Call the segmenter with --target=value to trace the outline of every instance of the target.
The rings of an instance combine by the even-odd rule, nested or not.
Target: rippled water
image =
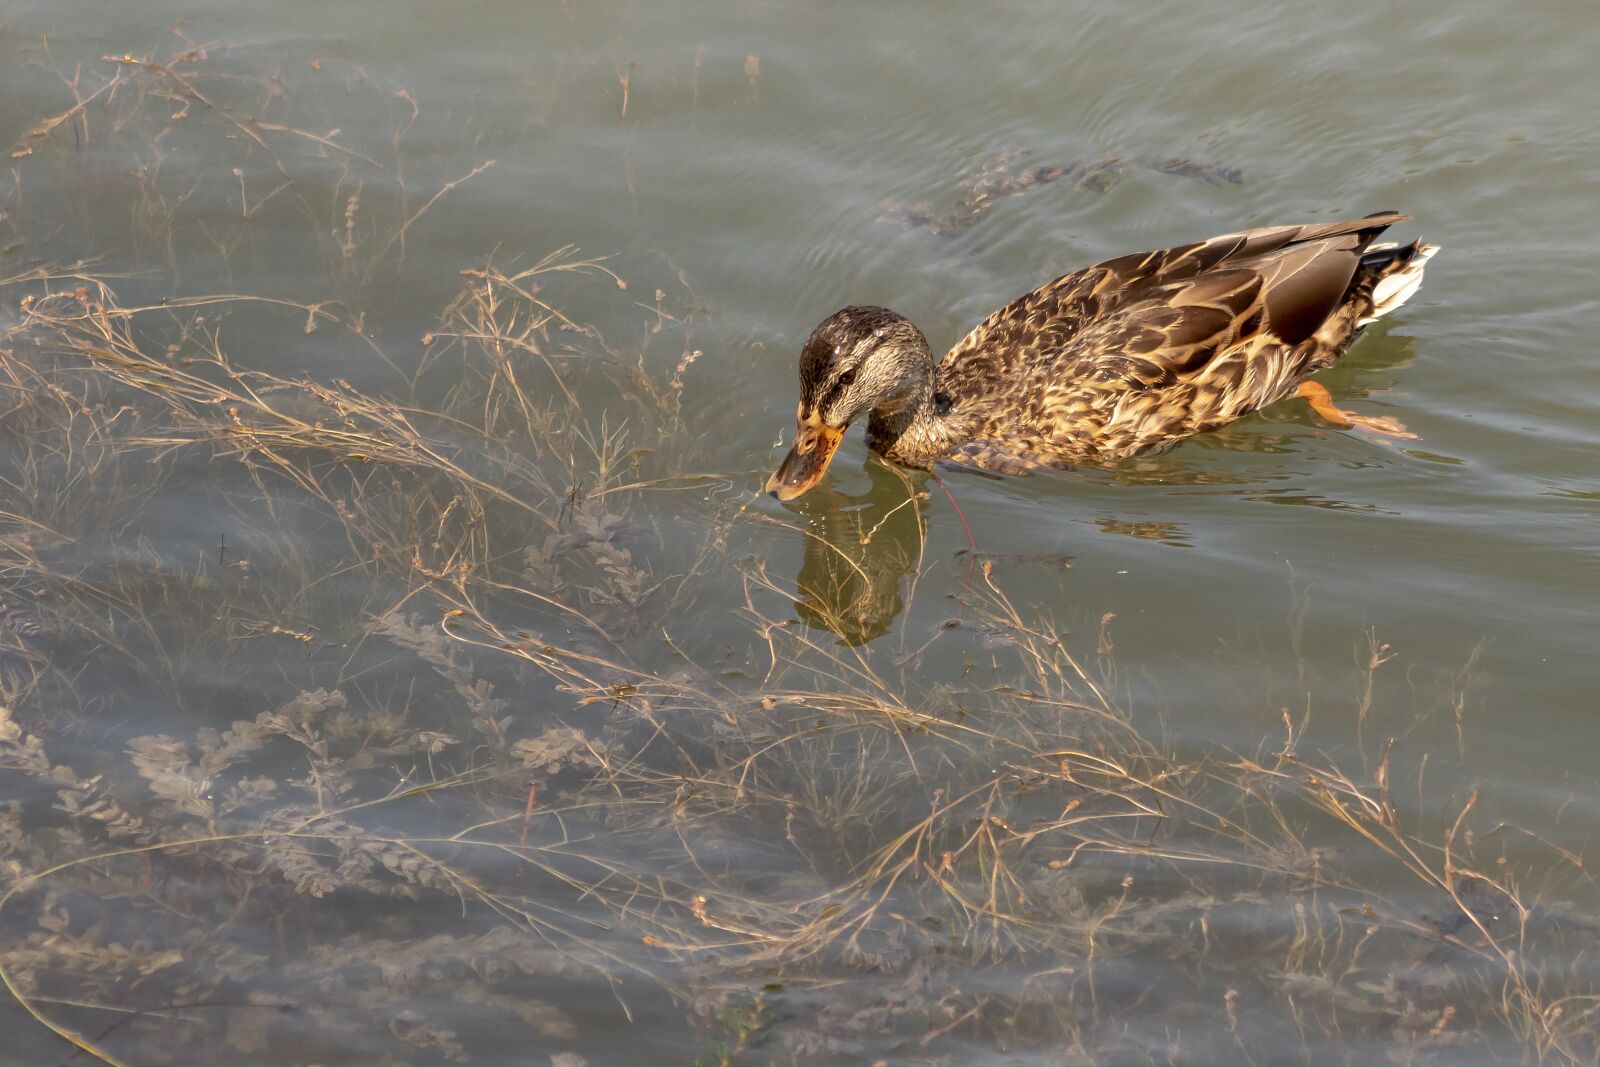
[[[21,2],[0,17],[0,278],[83,259],[131,305],[220,292],[324,303],[359,328],[300,330],[301,314],[251,304],[211,313],[232,365],[439,406],[458,383],[455,362],[423,357],[468,269],[522,265],[573,244],[627,281],[553,279],[564,313],[598,328],[630,360],[658,325],[644,368],[672,386],[682,424],[638,461],[641,479],[668,478],[630,512],[629,559],[654,579],[693,575],[631,648],[660,672],[691,662],[732,686],[764,676],[769,648],[745,615],[755,566],[803,602],[761,601],[825,648],[905,671],[920,693],[1029,686],[957,604],[977,581],[962,524],[937,488],[908,508],[906,484],[847,440],[825,490],[789,510],[757,492],[792,428],[797,346],[816,322],[844,303],[882,303],[910,316],[939,350],[1012,295],[1095,259],[1249,226],[1404,210],[1418,219],[1395,231],[1442,245],[1419,296],[1367,334],[1324,380],[1341,403],[1402,420],[1421,439],[1399,443],[1329,428],[1298,402],[1286,402],[1155,460],[1017,479],[946,475],[992,576],[1026,620],[1050,618],[1088,651],[1115,646],[1117,704],[1177,759],[1223,762],[1282,749],[1286,720],[1306,723],[1298,748],[1371,783],[1385,751],[1407,769],[1392,789],[1437,842],[1476,789],[1470,824],[1523,879],[1584,910],[1586,878],[1573,863],[1600,827],[1595,777],[1600,366],[1588,328],[1600,309],[1594,274],[1599,24],[1588,6],[1195,4],[1075,5],[579,3],[119,6]],[[1206,1062],[1242,1046],[1263,1063],[1396,1054],[1392,1028],[1348,1023],[1337,1040],[1291,1019],[1340,1005],[1296,988],[1277,949],[1229,951],[1230,930],[1257,922],[1245,894],[1210,915],[1216,955],[1177,965],[1158,943],[1108,959],[1095,994],[1118,1007],[1120,1035],[1075,1047],[1054,1022],[983,1008],[1073,966],[1020,953],[965,969],[932,1023],[857,1027],[819,1052],[792,1035],[828,1031],[835,987],[865,1007],[913,999],[907,963],[718,971],[716,943],[673,956],[624,909],[585,936],[635,972],[606,984],[552,970],[497,995],[543,1006],[537,1047],[499,1021],[506,1005],[417,991],[415,1018],[457,1033],[469,1062],[638,1062],[1080,1062]],[[115,777],[130,738],[226,727],[316,686],[402,703],[416,680],[374,651],[371,620],[407,594],[406,582],[314,578],[348,562],[349,534],[303,501],[266,508],[248,467],[208,452],[157,450],[168,477],[80,515],[57,559],[136,589],[165,637],[126,634],[124,660],[81,638],[27,637],[34,652],[73,676],[74,710],[16,702],[62,763]],[[277,1047],[232,1034],[233,1050],[289,1062],[431,1062],[451,1051],[404,1039],[411,1017],[333,1025],[314,1012],[276,1020]],[[197,589],[218,580],[282,584],[271,624],[310,635],[184,642],[218,608]],[[717,828],[715,863],[789,886],[818,872],[771,845],[786,829],[772,811]],[[1397,923],[1433,921],[1446,905],[1387,852],[1338,838],[1348,878],[1385,895]],[[986,161],[1084,168],[1089,175],[998,199],[968,225],[943,224]],[[518,721],[597,727],[592,708],[541,679],[500,677]],[[89,1012],[66,1024],[141,1062],[185,1025]],[[490,928],[451,901],[425,900],[376,923],[398,938]],[[9,1003],[14,1062],[55,1062],[68,1046]],[[592,431],[636,430],[637,412],[574,377]],[[240,943],[268,957],[312,940],[256,921],[241,904]],[[0,948],[34,936],[38,898],[0,910]],[[50,790],[0,770],[26,821],[55,802]],[[18,566],[0,577],[18,631],[36,591]],[[1499,1055],[1466,1041],[1406,1046],[1421,1059]],[[465,827],[472,803],[457,797],[410,828]],[[23,283],[0,290],[0,328],[19,319]],[[922,800],[922,782],[870,801],[887,811]],[[407,607],[431,620],[441,609],[416,578]],[[140,61],[205,72],[188,90]],[[0,488],[15,543],[28,501]],[[320,907],[361,919],[366,903],[332,894]],[[842,842],[842,868],[857,874],[870,850]],[[562,627],[527,607],[505,627]],[[860,549],[846,567],[817,537]],[[1363,667],[1378,645],[1389,658],[1371,683]],[[424,712],[432,727],[464,737],[470,728]],[[1254,1019],[1234,1046],[1235,1002]],[[830,634],[817,608],[845,602]],[[659,833],[679,833],[663,801]],[[579,896],[553,904],[589,917]]]

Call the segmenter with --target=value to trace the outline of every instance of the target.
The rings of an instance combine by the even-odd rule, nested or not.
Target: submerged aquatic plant
[[[387,1013],[395,1041],[446,1059],[468,1056],[469,1039],[417,1013],[418,993],[516,1015],[559,1042],[576,1027],[559,1009],[519,1000],[518,981],[558,979],[616,989],[630,971],[687,1000],[731,1063],[761,1038],[804,1060],[981,1036],[1114,1050],[1109,1020],[1132,993],[1102,971],[1157,957],[1234,975],[1220,1025],[1189,1041],[1274,1041],[1287,1002],[1308,1048],[1359,1020],[1411,1054],[1464,1046],[1583,1060],[1592,1003],[1571,948],[1600,934],[1578,909],[1532,896],[1525,875],[1477,858],[1469,799],[1430,839],[1390,796],[1390,756],[1357,777],[1299,753],[1294,721],[1274,754],[1186,761],[1144,737],[1117,698],[1121,682],[1108,629],[1079,657],[1071,637],[1016,608],[987,560],[959,616],[931,635],[970,659],[967,681],[922,682],[920,655],[831,643],[779,614],[807,596],[756,562],[743,565],[744,670],[710,670],[671,636],[701,570],[655,577],[639,551],[653,544],[640,501],[648,488],[696,483],[693,473],[649,474],[616,459],[629,439],[587,436],[580,409],[494,370],[492,337],[461,354],[486,361],[479,388],[501,402],[431,411],[355,390],[233,368],[217,332],[181,326],[176,346],[152,352],[139,321],[171,310],[122,308],[104,283],[32,296],[7,348],[14,382],[48,381],[88,411],[88,389],[120,395],[134,412],[105,460],[200,447],[243,463],[275,510],[301,498],[341,529],[370,596],[341,629],[368,651],[379,641],[407,657],[381,670],[404,689],[358,682],[371,668],[305,663],[292,621],[236,623],[282,603],[305,569],[252,555],[250,585],[226,582],[222,562],[195,571],[182,594],[228,625],[185,634],[147,623],[162,686],[193,700],[185,674],[216,642],[278,640],[275,660],[331,682],[224,728],[126,738],[124,762],[91,775],[53,757],[49,739],[6,714],[0,767],[55,793],[49,818],[33,805],[8,809],[2,931],[30,921],[35,933],[2,943],[0,965],[11,993],[58,1033],[111,1060],[103,1040],[61,1017],[110,1013],[130,1035],[159,1022],[262,1056],[308,1029],[331,1037],[364,1013]],[[47,633],[91,635],[91,660],[140,654],[83,608],[108,604],[131,620],[149,609],[121,574],[62,574],[47,556],[12,550],[6,565],[46,594],[35,609]],[[13,632],[6,706],[34,714],[72,694],[70,661]],[[1445,909],[1433,918],[1369,891],[1348,870],[1373,857],[1395,864]],[[449,933],[397,912],[375,924],[325,903],[355,897],[464,905]],[[520,450],[464,435],[466,411],[519,414]],[[635,433],[674,433],[672,410],[644,394]],[[997,962],[1035,976],[1003,996],[978,981]],[[1371,678],[1391,652],[1368,655],[1359,722],[1373,710]],[[1212,987],[1200,977],[1160,994],[1176,1003]],[[182,920],[153,937],[144,910]],[[134,908],[110,913],[103,902],[132,893]],[[637,951],[622,953],[616,931],[633,930]],[[753,1002],[752,979],[782,976]],[[732,508],[725,539],[750,526]],[[68,419],[33,445],[76,432]],[[560,477],[582,470],[580,497]],[[252,938],[282,928],[276,947]]]
[[[138,283],[85,263],[0,278],[0,576],[0,976],[13,1002],[80,1053],[107,1062],[182,1062],[188,1047],[261,1063],[346,1059],[357,1038],[373,1063],[490,1059],[498,1036],[572,1064],[599,1003],[621,1016],[686,1014],[709,1062],[968,1061],[977,1047],[1085,1062],[1157,1058],[1206,1062],[1371,1045],[1397,1060],[1596,1062],[1595,888],[1579,854],[1482,816],[1469,784],[1443,816],[1401,798],[1403,743],[1375,751],[1376,722],[1398,720],[1382,670],[1396,650],[1359,634],[1352,767],[1308,749],[1303,718],[1251,753],[1183,752],[1134,709],[1107,613],[1077,636],[1011,600],[1007,561],[983,558],[947,618],[901,647],[880,638],[943,561],[928,559],[920,486],[904,478],[888,515],[829,515],[804,528],[759,512],[694,432],[692,376],[730,353],[700,344],[696,296],[672,265],[653,259],[632,269],[564,247],[530,265],[470,265],[427,335],[409,355],[379,346],[361,297],[396,278],[409,233],[485,161],[413,195],[401,145],[417,106],[395,89],[367,102],[395,120],[360,145],[288,120],[245,123],[216,106],[224,93],[268,92],[260,111],[309,107],[239,75],[267,58],[196,46],[170,56],[120,59],[24,145],[37,166],[68,122],[104,124],[108,151],[155,153],[176,107],[204,118],[229,151],[264,152],[287,184],[251,191],[257,172],[238,178],[242,218],[294,207],[324,252],[324,300],[220,294],[125,300]],[[349,346],[395,375],[382,387],[244,363],[239,320],[259,332]],[[236,535],[184,555],[147,535],[162,491],[197,491]],[[184,209],[153,162],[140,179],[139,249],[173,249]],[[339,168],[331,208],[303,198],[294,182],[307,158]],[[780,524],[808,545],[798,579],[781,576],[765,552]],[[1417,713],[1463,720],[1471,661]],[[686,499],[702,532],[689,549],[671,535]],[[1157,1039],[1127,1024],[1139,1015],[1171,1028]]]

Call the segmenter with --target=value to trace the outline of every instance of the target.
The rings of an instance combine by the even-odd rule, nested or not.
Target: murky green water
[[[192,1062],[193,1041],[249,1062],[341,1063],[938,1062],[1479,1062],[1592,1054],[1594,888],[1579,865],[1600,825],[1595,772],[1600,368],[1594,348],[1599,23],[1586,5],[1076,5],[610,4],[114,6],[23,2],[0,15],[0,279],[75,263],[143,313],[130,336],[148,353],[221,351],[231,366],[454,413],[423,431],[505,495],[470,523],[382,458],[303,454],[320,496],[242,445],[176,444],[158,387],[95,393],[104,434],[9,409],[4,427],[4,701],[62,775],[2,762],[0,956],[35,1009],[125,1062]],[[914,319],[939,351],[1010,296],[1094,259],[1254,225],[1402,210],[1442,249],[1418,295],[1323,378],[1341,403],[1401,419],[1421,440],[1400,444],[1332,429],[1288,402],[1154,460],[1019,479],[947,475],[978,542],[977,561],[944,494],[877,465],[852,434],[823,489],[789,510],[757,492],[792,428],[795,355],[810,327],[843,303],[885,303]],[[766,952],[810,905],[871,872],[929,809],[1021,757],[1046,755],[945,829],[1024,825],[1111,803],[1040,778],[1081,730],[1066,710],[1006,700],[1102,692],[1125,726],[1080,728],[1132,762],[1134,729],[1240,828],[1194,865],[1073,844],[1071,832],[1008,843],[1026,935],[999,935],[982,907],[899,915],[921,891],[896,885],[845,950]],[[1453,846],[1527,894],[1523,928],[1555,943],[1538,966],[1568,1000],[1542,1030],[1463,1026],[1502,991],[1505,932],[1471,920],[1405,856],[1285,800],[1281,826],[1222,772],[1246,757],[1285,774],[1286,721],[1300,757],[1393,799],[1431,870],[1454,871]],[[474,881],[407,874],[404,848],[306,845],[335,875],[326,895],[283,865],[173,846],[218,830],[224,781],[297,781],[323,812],[489,767],[520,741],[522,773],[440,790],[384,814],[384,840],[448,839],[480,824],[547,849],[531,874],[511,854],[452,856]],[[140,737],[189,743],[321,688],[346,703],[305,712],[303,741],[174,785]],[[996,157],[1088,173],[996,201],[968,226],[936,226]],[[487,345],[451,301],[494,290],[504,329],[558,308],[536,351]],[[1181,853],[1214,827],[1147,780],[1145,845]],[[6,1062],[68,1061],[73,1049],[8,998]],[[65,784],[95,777],[146,829],[107,837],[110,816],[63,812]],[[569,245],[614,272],[538,274],[511,293],[463,271],[516,272]],[[1328,885],[1261,871],[1280,837],[1340,867]],[[24,322],[31,300],[81,284],[69,277],[0,288],[0,330]],[[52,885],[25,882],[40,866],[160,842],[149,854],[76,867]],[[520,415],[492,369],[504,358],[553,417]],[[364,718],[377,709],[450,738],[436,753]],[[947,869],[977,885],[1007,869],[975,845]],[[1027,648],[1071,655],[1092,680],[1039,676]],[[297,417],[336,423],[337,400],[298,398]],[[466,604],[498,632],[440,622]],[[40,338],[22,331],[0,353],[31,360]],[[158,310],[209,293],[260,300]],[[937,884],[937,848],[905,876]],[[388,870],[401,890],[346,886]],[[1048,619],[1069,637],[1029,647]],[[360,782],[341,787],[327,746]]]

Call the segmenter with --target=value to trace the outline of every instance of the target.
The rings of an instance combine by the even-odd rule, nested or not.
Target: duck
[[[819,483],[849,427],[865,418],[868,449],[893,464],[929,470],[939,461],[1001,473],[1100,465],[1160,452],[1290,396],[1304,397],[1319,416],[1342,428],[1359,427],[1396,438],[1415,438],[1395,419],[1359,414],[1337,407],[1326,387],[1306,379],[1336,362],[1366,326],[1399,308],[1419,289],[1426,263],[1439,249],[1419,238],[1407,245],[1377,242],[1385,230],[1412,217],[1381,211],[1358,220],[1250,228],[1187,244],[1117,257],[1068,273],[1016,298],[984,319],[936,363],[925,335],[905,317],[885,307],[853,305],[833,313],[813,330],[800,351],[797,420],[792,446],[764,487],[781,501],[794,500]]]

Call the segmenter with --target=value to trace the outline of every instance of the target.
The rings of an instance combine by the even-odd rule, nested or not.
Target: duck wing
[[[1206,241],[1113,259],[1060,278],[1022,296],[992,314],[951,350],[939,367],[940,389],[953,398],[995,403],[1008,394],[1030,394],[1038,401],[1072,379],[1134,389],[1160,388],[1214,369],[1245,378],[1244,360],[1229,358],[1265,339],[1290,349],[1311,337],[1345,300],[1364,251],[1385,228],[1409,216],[1387,212],[1343,222],[1261,228],[1217,236]]]

